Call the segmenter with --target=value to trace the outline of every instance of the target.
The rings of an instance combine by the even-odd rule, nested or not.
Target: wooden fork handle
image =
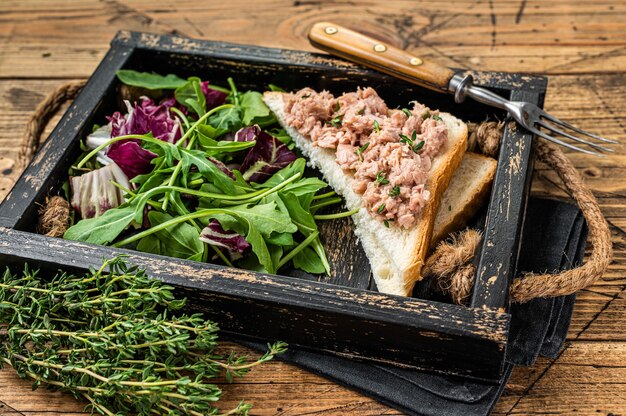
[[[311,27],[308,34],[311,44],[318,48],[340,57],[366,66],[439,92],[448,92],[448,84],[454,73],[452,69],[425,60],[405,51],[333,23],[325,22],[318,22]]]

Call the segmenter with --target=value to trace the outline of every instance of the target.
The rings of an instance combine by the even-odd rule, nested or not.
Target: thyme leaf
[[[144,271],[129,265],[121,256],[105,261],[99,269],[92,269],[84,275],[73,275],[59,272],[56,276],[42,276],[26,267],[21,276],[14,275],[8,268],[0,280],[0,363],[13,367],[21,377],[32,379],[34,389],[43,384],[89,400],[88,408],[95,413],[148,415],[157,408],[160,414],[200,415],[216,413],[221,391],[213,380],[222,374],[228,381],[244,375],[254,367],[270,360],[287,349],[283,341],[268,345],[268,351],[257,359],[250,360],[232,353],[224,355],[219,352],[218,328],[215,323],[204,319],[201,314],[173,314],[184,306],[185,300],[175,298],[172,287],[158,280],[149,278]],[[247,414],[251,405],[242,402],[226,414]]]

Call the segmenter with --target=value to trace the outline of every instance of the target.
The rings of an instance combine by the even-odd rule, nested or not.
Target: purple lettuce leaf
[[[206,101],[206,112],[225,103],[226,97],[227,99],[227,94],[223,92],[215,90],[209,87],[209,81],[202,81],[201,84],[202,91],[205,97]]]
[[[162,104],[155,105],[151,99],[143,98],[141,104],[135,103],[134,108],[127,100],[125,102],[128,112],[125,116],[119,112],[115,112],[111,117],[107,117],[112,126],[111,137],[116,137],[131,134],[144,134],[151,133],[156,138],[173,144],[177,139],[181,137],[181,131],[178,119],[171,117],[169,110],[171,101],[167,100]]]
[[[143,97],[141,104],[135,103],[134,107],[126,100],[127,114],[123,115],[118,112],[107,118],[110,122],[110,138],[133,134],[145,134],[150,133],[157,139],[173,143],[181,137],[181,131],[178,119],[171,117],[169,110],[176,102],[168,99],[157,105],[150,99]],[[129,140],[112,143],[106,151],[106,156],[118,164],[124,173],[131,179],[138,175],[150,172],[152,168],[150,161],[158,155],[141,147],[139,140]]]
[[[261,132],[261,128],[257,125],[252,126],[244,127],[240,129],[234,134],[233,141],[238,142],[246,142],[255,141]]]
[[[130,190],[131,186],[124,172],[114,162],[106,166],[76,177],[70,177],[70,183],[72,191],[72,198],[71,203],[74,210],[80,213],[83,219],[98,217],[111,208],[115,208],[124,203],[124,192],[112,184],[111,181],[115,181],[124,187]]]
[[[217,220],[211,220],[207,226],[201,231],[199,239],[202,241],[215,246],[223,247],[227,249],[232,260],[234,260],[242,257],[242,254],[252,246],[247,242],[243,236],[233,231],[225,231]]]
[[[255,146],[249,150],[239,169],[246,181],[251,182],[262,183],[271,177],[277,171],[287,166],[292,162],[296,160],[297,155],[289,149],[286,145],[276,138],[265,132],[256,126],[255,132],[258,132],[253,140],[257,140]],[[250,135],[248,130],[245,134],[245,138],[249,141]]]
[[[142,174],[149,173],[153,167],[150,162],[158,155],[141,147],[137,140],[131,140],[112,143],[108,148],[106,155],[116,163],[126,175],[130,179]]]
[[[235,180],[236,178],[232,171],[222,162],[217,159],[214,158],[209,156],[207,159],[217,166],[218,169],[227,175],[232,179]]]

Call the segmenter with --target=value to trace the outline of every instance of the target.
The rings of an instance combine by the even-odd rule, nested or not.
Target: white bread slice
[[[462,229],[484,203],[490,192],[498,161],[490,157],[475,153],[467,152],[443,195],[435,221],[431,242],[431,248],[451,233]]]
[[[335,161],[335,151],[315,146],[295,129],[285,123],[284,100],[285,93],[275,92],[265,92],[264,101],[276,116],[279,122],[292,138],[297,146],[308,159],[309,164],[320,171],[333,189],[344,198],[348,209],[362,208],[352,218],[355,224],[355,234],[360,240],[371,265],[373,275],[379,291],[385,293],[406,296],[411,294],[415,282],[421,279],[420,272],[430,245],[435,216],[439,207],[440,200],[455,171],[460,164],[467,145],[467,128],[465,124],[448,113],[439,114],[448,127],[448,141],[433,162],[426,187],[431,193],[431,199],[423,210],[419,220],[413,228],[406,230],[391,224],[389,228],[371,216],[363,206],[361,196],[354,192],[352,186],[354,179],[352,174],[344,172]]]

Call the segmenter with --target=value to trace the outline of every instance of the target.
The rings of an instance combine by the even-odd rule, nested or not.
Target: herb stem
[[[228,108],[232,108],[235,106],[232,104],[224,104],[219,106],[212,109],[203,115],[195,122],[189,128],[185,133],[174,145],[178,147],[187,140],[192,133],[196,130],[199,125],[203,124],[206,119],[217,112]]]
[[[174,107],[170,107],[170,111],[174,112],[178,117],[185,125],[186,128],[188,129],[190,125],[188,120],[187,118],[178,108]]]
[[[239,95],[236,86],[232,77],[228,77],[227,82],[229,84],[233,98],[235,107],[240,105],[239,99]]]
[[[226,265],[230,267],[234,267],[233,265],[230,261],[221,250],[217,247],[209,244],[209,245]]]
[[[351,216],[357,213],[360,209],[361,208],[355,208],[355,209],[339,213],[334,214],[320,215],[315,215],[313,216],[315,220],[330,220],[347,217]]]
[[[117,248],[122,247],[140,239],[148,235],[150,235],[168,227],[193,219],[224,213],[231,214],[231,212],[224,209],[217,208],[213,209],[204,209],[183,216],[179,216],[150,228],[114,244],[111,246]]]
[[[299,244],[280,260],[278,264],[277,269],[279,269],[283,266],[307,246],[313,242],[319,235],[319,231],[315,231]]]
[[[120,189],[133,197],[137,197],[137,194],[133,192],[129,189],[118,183],[112,180],[110,182],[116,187]],[[161,207],[161,204],[157,203],[157,202],[150,199],[146,200],[146,204],[147,203],[154,208],[158,208],[157,209]]]
[[[81,393],[81,395],[89,401],[95,409],[96,408],[100,410],[100,411],[108,416],[115,416],[115,414],[113,413],[105,407],[95,402],[91,396],[89,394],[85,393]]]
[[[331,198],[316,204],[310,206],[310,211],[315,211],[321,208],[326,206],[331,205],[338,203],[339,203],[343,200],[339,197],[335,198]]]
[[[335,191],[331,191],[323,194],[312,196],[312,200],[317,200],[322,199],[336,195],[336,193]]]
[[[182,163],[179,161],[176,165],[174,170],[169,179],[167,186],[173,186],[182,168]],[[173,199],[170,192],[166,192],[162,206],[162,211],[166,211],[170,199]],[[197,136],[195,135],[190,138],[188,145],[186,147],[187,151],[191,149],[194,143]]]

